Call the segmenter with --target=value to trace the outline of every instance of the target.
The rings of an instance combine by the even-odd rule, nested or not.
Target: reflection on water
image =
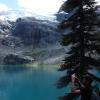
[[[10,67],[8,66],[11,69],[9,70],[6,68],[7,66],[4,68],[1,68],[0,73],[0,100],[58,100],[58,97],[64,94],[64,90],[58,90],[55,85],[56,81],[58,80],[61,75],[62,77],[62,72],[58,72],[57,69],[56,69],[51,66],[41,66],[43,67],[39,66],[34,68],[31,68],[26,70],[18,69],[18,71],[15,67],[15,72],[13,68],[12,70],[10,65]]]

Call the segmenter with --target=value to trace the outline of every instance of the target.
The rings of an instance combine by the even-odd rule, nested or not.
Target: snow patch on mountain
[[[56,16],[53,15],[49,16],[44,16],[38,15],[34,13],[33,12],[20,10],[21,11],[12,10],[8,10],[10,11],[1,11],[0,14],[0,20],[7,20],[14,21],[19,18],[28,17],[34,17],[38,19],[44,20],[48,20],[53,22],[56,21]]]

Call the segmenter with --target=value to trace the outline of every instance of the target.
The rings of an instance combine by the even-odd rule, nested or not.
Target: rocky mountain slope
[[[64,52],[64,50],[59,44],[60,39],[62,35],[62,33],[57,27],[57,26],[59,22],[56,19],[55,21],[55,17],[52,17],[38,16],[32,13],[11,11],[9,12],[0,12],[0,60],[1,58],[0,63],[3,64],[14,64],[15,61],[19,61],[20,60],[15,60],[17,59],[21,59],[20,61],[23,61],[27,62],[26,59],[31,62],[34,61],[41,61],[46,62],[50,61],[48,59],[51,59],[51,62],[54,62],[55,64],[55,58],[57,63],[59,61],[58,57],[62,56]],[[14,60],[13,58],[17,58],[16,59]],[[20,62],[19,62],[19,64],[22,63]],[[18,62],[16,63],[17,65],[18,63]],[[7,60],[8,57],[8,62]]]

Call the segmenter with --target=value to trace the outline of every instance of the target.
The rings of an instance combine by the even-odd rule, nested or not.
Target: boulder
[[[8,54],[8,55],[4,57],[3,62],[3,64],[10,65],[17,65],[20,64],[18,65],[22,64],[26,64],[34,62],[32,61],[34,60],[27,57],[22,57],[18,55],[14,54]]]

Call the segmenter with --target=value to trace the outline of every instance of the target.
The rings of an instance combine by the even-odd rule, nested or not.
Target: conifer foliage
[[[64,59],[62,64],[61,65],[59,70],[62,71],[66,71],[66,75],[60,78],[57,85],[58,88],[62,88],[67,86],[71,81],[71,77],[74,72],[80,80],[81,80],[84,75],[89,75],[96,81],[100,82],[100,78],[95,75],[94,74],[89,72],[89,69],[95,68],[99,70],[100,68],[100,33],[98,30],[100,26],[100,20],[99,16],[100,16],[98,12],[99,12],[99,8],[96,4],[95,0],[66,0],[62,6],[60,10],[62,10],[66,12],[68,14],[64,20],[60,23],[59,28],[66,31],[62,38],[61,44],[66,47],[69,46],[70,46],[69,50],[66,53],[65,59]],[[74,96],[74,94],[72,97],[71,93],[67,94],[63,95],[65,96],[60,97],[60,100],[73,100],[73,98],[77,97],[78,94]],[[70,29],[70,31],[67,31],[67,29]]]

